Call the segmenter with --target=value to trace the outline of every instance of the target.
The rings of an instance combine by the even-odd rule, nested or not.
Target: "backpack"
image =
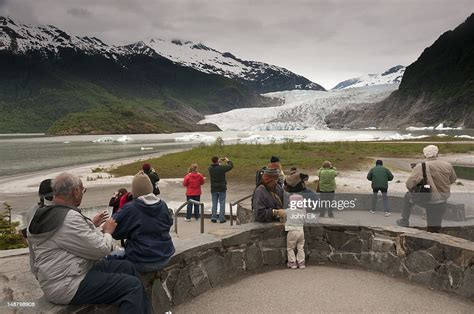
[[[256,186],[258,186],[262,183],[262,179],[264,172],[264,171],[266,168],[265,166],[263,167],[262,168],[257,170],[256,173]]]

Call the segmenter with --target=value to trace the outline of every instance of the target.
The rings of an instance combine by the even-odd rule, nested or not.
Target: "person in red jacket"
[[[119,209],[116,211],[118,211],[127,203],[133,200],[133,196],[131,192],[127,192],[121,196],[119,204]]]
[[[187,200],[193,200],[200,201],[201,191],[201,187],[204,183],[204,178],[202,174],[198,172],[198,164],[192,164],[189,169],[187,174],[184,178],[183,184],[186,188],[186,194]],[[200,205],[196,204],[189,203],[187,206],[187,211],[185,221],[191,221],[193,204],[194,206],[194,215],[196,220],[198,220],[200,216],[199,209]]]

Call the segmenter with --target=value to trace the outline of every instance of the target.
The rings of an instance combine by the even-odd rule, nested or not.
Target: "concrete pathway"
[[[436,291],[377,273],[368,272],[357,269],[349,269],[326,266],[313,266],[306,269],[293,270],[289,269],[276,270],[248,277],[234,284],[211,290],[189,302],[172,309],[172,313],[317,313],[332,312],[355,313],[376,313],[389,312],[400,313],[413,312],[436,313],[474,313],[474,303],[449,294]]]

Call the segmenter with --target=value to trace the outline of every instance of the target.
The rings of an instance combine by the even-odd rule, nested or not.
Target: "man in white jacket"
[[[111,218],[107,219],[107,215],[99,214],[91,220],[84,216],[78,207],[86,190],[79,178],[67,173],[62,173],[53,180],[52,185],[54,197],[52,205],[39,207],[29,222],[27,228],[28,240],[34,252],[34,268],[37,272],[36,276],[47,300],[59,304],[115,304],[119,306],[120,313],[151,313],[151,307],[143,285],[132,263],[125,261],[102,259],[113,250],[113,240],[111,236],[116,226],[116,222]],[[102,231],[96,228],[103,223]]]

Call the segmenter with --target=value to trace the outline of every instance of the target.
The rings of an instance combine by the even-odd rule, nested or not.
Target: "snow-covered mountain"
[[[283,104],[281,106],[261,108],[249,108],[237,109],[222,113],[204,116],[206,118],[198,123],[213,123],[223,130],[255,131],[270,130],[298,130],[311,128],[318,129],[327,129],[325,117],[336,110],[354,109],[362,105],[376,103],[383,100],[389,96],[393,91],[397,89],[399,84],[389,84],[338,90],[324,91],[302,91],[298,90],[277,92],[265,94],[263,96],[280,99]]]
[[[332,89],[334,90],[352,88],[377,85],[392,84],[400,83],[402,79],[403,75],[405,71],[405,66],[397,65],[380,74],[369,74],[356,78],[349,79],[339,83]]]
[[[222,53],[199,43],[194,43],[189,41],[154,39],[147,42],[140,41],[131,45],[121,46],[108,45],[96,37],[81,37],[68,34],[54,26],[49,25],[43,26],[21,24],[10,18],[0,16],[0,51],[8,50],[16,54],[25,54],[38,51],[44,54],[58,54],[63,49],[71,49],[92,55],[99,54],[118,61],[122,55],[145,55],[155,58],[164,57],[181,66],[186,66],[205,73],[221,75],[241,82],[260,93],[275,91],[296,89],[315,90],[324,90],[323,87],[313,82],[284,68],[260,62],[242,60],[229,53]]]
[[[123,47],[112,46],[106,44],[96,37],[80,37],[70,35],[54,26],[50,25],[41,26],[21,24],[10,18],[0,16],[0,51],[8,50],[16,54],[24,54],[34,51],[40,51],[46,53],[57,53],[61,49],[69,49],[80,50],[87,54],[101,54],[108,58],[113,57],[114,59],[118,55],[130,54],[129,50]]]
[[[284,68],[256,61],[246,61],[238,58],[228,52],[223,53],[199,43],[188,41],[156,39],[152,39],[147,42],[139,42],[129,46],[133,51],[147,54],[152,56],[156,53],[177,63],[206,73],[223,75],[229,78],[260,84],[263,90],[288,90],[293,89],[316,90],[324,90],[323,87],[315,83]],[[278,87],[278,80],[286,86]]]

